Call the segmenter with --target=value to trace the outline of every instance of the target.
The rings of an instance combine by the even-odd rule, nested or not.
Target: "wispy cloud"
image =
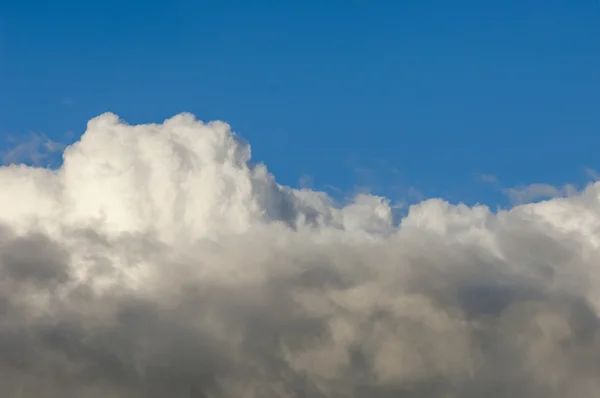
[[[496,184],[499,182],[497,177],[491,174],[479,173],[475,173],[474,176],[476,180],[482,182],[492,184]]]
[[[585,167],[584,170],[585,174],[591,178],[595,181],[600,181],[600,173],[596,170],[592,168],[588,167]]]
[[[508,197],[513,204],[523,204],[542,199],[549,199],[559,197],[563,197],[575,194],[578,190],[578,186],[571,184],[566,184],[561,187],[557,187],[553,185],[544,183],[536,183],[507,188],[502,185],[500,181],[495,175],[478,173],[473,175],[477,181],[491,185],[497,191]]]
[[[520,204],[527,203],[539,199],[549,199],[571,195],[577,192],[577,188],[573,185],[568,184],[561,187],[556,187],[549,184],[537,183],[529,185],[505,189],[504,191],[513,202],[513,203]]]
[[[0,159],[3,165],[9,164],[24,163],[30,164],[36,166],[48,166],[45,163],[52,155],[63,151],[66,145],[55,141],[51,139],[42,133],[31,133],[25,137],[8,136],[7,142],[8,149],[0,150]]]

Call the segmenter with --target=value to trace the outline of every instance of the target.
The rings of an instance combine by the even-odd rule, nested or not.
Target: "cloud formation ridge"
[[[57,170],[15,165],[0,168],[0,388],[5,397],[197,397],[210,398],[475,397],[578,398],[595,396],[600,388],[600,183],[572,196],[519,206],[494,213],[484,206],[453,205],[435,198],[412,206],[399,224],[394,222],[388,199],[360,194],[349,205],[337,206],[325,193],[279,185],[263,164],[252,164],[250,149],[224,122],[204,123],[185,113],[160,123],[130,126],[111,113],[91,120],[79,141],[65,149],[62,166]]]

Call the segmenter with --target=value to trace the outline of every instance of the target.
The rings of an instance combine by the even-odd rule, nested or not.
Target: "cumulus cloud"
[[[493,213],[485,206],[467,207],[432,198],[411,206],[403,220],[396,223],[387,199],[363,193],[341,208],[322,192],[280,186],[264,165],[251,162],[250,148],[223,122],[204,123],[185,113],[158,124],[130,126],[111,113],[91,120],[80,140],[64,150],[63,166],[56,170],[14,165],[0,168],[0,386],[5,397],[233,397],[237,398],[362,397],[469,397],[579,398],[595,396],[600,386],[600,256],[600,184],[593,184],[577,194]]]

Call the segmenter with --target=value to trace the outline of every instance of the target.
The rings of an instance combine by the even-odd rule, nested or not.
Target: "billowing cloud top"
[[[325,193],[281,187],[263,165],[251,163],[250,149],[224,122],[203,123],[184,113],[159,124],[129,126],[110,113],[91,120],[82,139],[65,150],[62,168],[53,170],[16,165],[0,168],[0,393],[7,397],[233,397],[237,398],[348,397],[459,397],[588,398],[600,391],[600,184],[591,185],[579,194],[493,213],[486,207],[455,206],[434,198],[413,206],[399,224],[394,223],[387,199],[363,194],[347,206],[337,207]]]

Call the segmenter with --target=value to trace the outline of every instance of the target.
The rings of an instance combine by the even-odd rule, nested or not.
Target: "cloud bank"
[[[129,126],[110,113],[91,120],[80,140],[64,150],[63,166],[56,170],[15,165],[0,168],[0,385],[2,397],[107,397],[298,398],[302,397],[577,398],[594,397],[600,389],[600,184],[592,184],[580,193],[494,213],[484,206],[452,205],[436,198],[412,206],[399,224],[393,221],[391,206],[385,198],[361,194],[346,206],[338,206],[324,193],[281,186],[262,164],[252,164],[249,145],[238,139],[226,123],[204,123],[185,113],[158,124]]]

